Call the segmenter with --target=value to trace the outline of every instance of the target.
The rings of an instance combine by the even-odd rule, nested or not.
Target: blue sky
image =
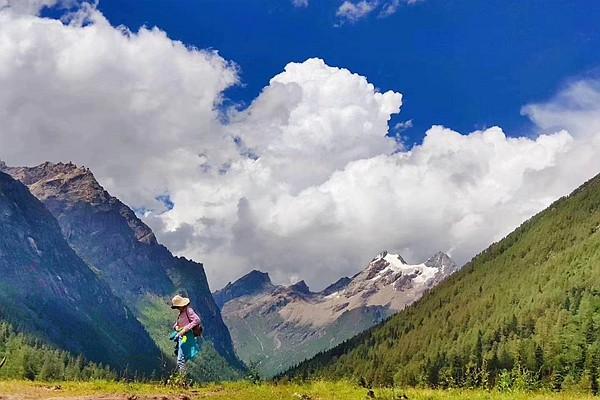
[[[462,133],[499,124],[510,135],[528,134],[529,121],[519,113],[524,104],[547,99],[569,80],[593,73],[600,64],[600,7],[596,1],[539,0],[521,1],[492,0],[488,1],[427,0],[413,5],[403,5],[391,16],[383,18],[374,13],[356,22],[340,24],[335,12],[342,1],[312,0],[307,7],[295,7],[288,0],[100,0],[99,8],[113,25],[122,24],[136,31],[141,25],[161,27],[172,38],[200,48],[212,48],[239,65],[243,84],[226,92],[231,101],[247,103],[254,99],[271,77],[280,72],[288,62],[320,56],[330,65],[344,67],[365,76],[380,89],[399,91],[405,95],[403,109],[391,124],[412,119],[414,126],[405,132],[409,143],[420,142],[426,129],[435,124],[443,124]]]

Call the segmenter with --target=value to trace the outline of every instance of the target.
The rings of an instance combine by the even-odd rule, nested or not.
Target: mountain
[[[539,388],[586,390],[597,394],[600,357],[600,176],[597,176],[524,223],[513,232],[475,257],[458,272],[433,289],[421,299],[389,320],[328,351],[320,354],[286,373],[286,377],[356,378],[374,384],[427,385],[434,387],[472,387],[476,386],[524,389]]]
[[[152,230],[139,219],[131,209],[110,194],[99,184],[90,170],[70,163],[46,163],[33,167],[0,167],[28,186],[32,194],[42,201],[58,222],[65,238],[75,251],[96,273],[131,309],[135,317],[142,322],[154,340],[167,355],[172,354],[172,345],[168,338],[169,332],[176,315],[167,303],[175,293],[181,293],[190,297],[194,308],[201,316],[205,329],[204,349],[201,359],[192,370],[199,379],[235,378],[244,367],[235,354],[230,336],[211,294],[202,264],[172,255],[167,248],[158,243]]]
[[[64,239],[58,223],[44,205],[31,194],[23,184],[0,172],[0,319],[4,320],[22,332],[72,352],[84,354],[88,359],[110,365],[119,370],[135,370],[149,374],[161,368],[160,352],[143,327],[133,316],[127,305],[112,293],[109,287],[92,272],[88,266],[72,249]]]
[[[325,289],[321,291],[321,294],[325,296],[338,292],[348,286],[348,284],[353,280],[350,278],[346,277],[342,277],[337,281],[325,288]]]
[[[274,287],[267,273],[264,273],[257,270],[254,270],[233,283],[228,283],[224,288],[213,293],[213,296],[217,306],[221,307],[230,300],[244,296],[252,295],[271,291]]]
[[[399,255],[383,252],[375,258],[359,273],[352,278],[343,277],[319,293],[311,292],[304,280],[289,286],[274,285],[266,273],[253,271],[213,294],[217,302],[221,306],[224,319],[231,332],[235,347],[242,360],[250,364],[256,364],[259,371],[266,376],[271,376],[321,351],[336,345],[379,322],[418,299],[423,293],[456,271],[459,267],[446,255],[439,252],[424,263],[416,265],[407,264]]]

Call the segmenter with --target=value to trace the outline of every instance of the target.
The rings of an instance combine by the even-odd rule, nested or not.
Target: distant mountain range
[[[336,345],[381,321],[420,298],[424,292],[438,284],[458,270],[457,265],[444,253],[437,253],[422,264],[412,265],[405,262],[400,255],[383,252],[376,257],[360,272],[351,278],[344,277],[320,292],[312,292],[303,280],[290,286],[273,285],[268,274],[255,270],[212,294],[220,308],[224,319],[229,328],[238,354],[246,363],[256,363],[260,372],[267,376],[272,376],[321,351]]]
[[[543,388],[555,390],[568,389],[599,394],[600,380],[600,174],[577,189],[569,196],[560,199],[474,258],[458,272],[434,288],[414,304],[385,322],[330,350],[326,351],[282,375],[293,378],[357,379],[367,384],[380,385],[424,385],[434,387],[480,387],[525,390]]]
[[[44,232],[49,240],[58,244],[42,243],[41,233],[26,233],[33,229],[31,225],[17,226],[2,225],[7,234],[17,235],[27,255],[19,256],[23,261],[0,259],[0,265],[13,273],[0,275],[0,285],[6,287],[5,298],[17,288],[39,294],[40,302],[61,301],[70,292],[79,301],[90,301],[92,310],[97,311],[109,306],[109,296],[115,304],[103,314],[86,320],[93,328],[80,339],[73,339],[71,334],[74,321],[63,312],[49,311],[35,317],[38,324],[50,332],[57,330],[52,339],[63,347],[81,352],[92,360],[106,361],[121,369],[124,363],[112,361],[144,356],[153,360],[138,363],[146,368],[161,367],[161,358],[168,360],[172,357],[172,346],[168,339],[171,324],[176,316],[167,303],[174,293],[187,294],[204,321],[206,339],[202,358],[192,370],[199,379],[219,379],[237,377],[244,367],[235,354],[228,330],[211,295],[202,265],[187,259],[173,256],[166,248],[158,243],[151,229],[142,222],[131,209],[104,190],[88,169],[68,163],[47,163],[34,167],[8,167],[0,162],[0,169],[27,186],[20,185],[4,174],[5,190],[13,196],[9,203],[23,214],[20,221],[38,221],[39,217],[28,214],[35,212],[45,217],[43,224],[52,227]],[[18,324],[20,311],[15,306],[4,312],[6,318]],[[103,344],[91,339],[96,330],[117,342]],[[38,258],[46,255],[51,248],[56,260],[72,258],[68,263]],[[78,275],[68,282],[62,274],[55,273],[53,268],[62,268],[65,273]],[[102,289],[106,292],[102,297],[85,295]],[[89,337],[91,342],[86,347],[76,342]],[[0,243],[10,249],[16,247],[3,239]],[[32,279],[31,273],[41,273],[45,278]],[[112,350],[122,352],[110,357]],[[127,333],[127,339],[121,339],[122,332]],[[30,306],[29,298],[25,298],[25,305]],[[52,293],[42,290],[48,286]],[[83,307],[72,305],[73,310]],[[33,204],[27,209],[23,204]],[[121,315],[126,323],[120,323]],[[132,335],[136,328],[140,333]],[[162,357],[156,346],[162,350]]]

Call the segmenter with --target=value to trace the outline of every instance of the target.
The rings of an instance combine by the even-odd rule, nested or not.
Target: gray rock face
[[[169,325],[164,322],[177,317],[167,304],[172,294],[181,293],[190,297],[194,308],[201,316],[205,329],[205,337],[212,342],[217,352],[235,368],[243,368],[234,351],[229,332],[222,319],[220,312],[211,295],[202,264],[173,255],[163,246],[158,243],[152,230],[138,218],[132,210],[116,198],[110,195],[97,181],[89,169],[69,163],[45,163],[35,167],[2,168],[14,177],[27,185],[32,193],[45,204],[48,209],[56,218],[67,241],[80,257],[85,260],[110,287],[115,294],[130,305],[135,315],[148,329],[159,343],[163,335],[168,335]]]
[[[434,280],[434,284],[437,284],[460,269],[460,267],[446,254],[442,252],[437,252],[424,263],[427,267],[437,268],[440,272],[435,281]]]
[[[221,307],[227,302],[235,298],[271,291],[274,287],[268,274],[255,270],[253,270],[233,283],[228,283],[224,288],[213,293],[213,296],[217,305]]]
[[[343,277],[334,283],[330,285],[319,293],[323,296],[327,296],[333,293],[341,290],[345,288],[352,280],[352,279],[347,277]]]
[[[254,271],[216,293],[221,299],[223,317],[230,330],[238,354],[246,362],[259,362],[258,368],[267,376],[273,375],[317,353],[342,342],[379,322],[420,298],[424,292],[440,282],[459,269],[446,254],[439,252],[422,264],[410,265],[401,256],[384,251],[377,256],[361,271],[351,278],[342,278],[319,293],[311,292],[304,281],[288,286],[267,285],[249,284],[248,276],[261,273]],[[226,291],[228,298],[222,297]]]
[[[128,306],[112,293],[109,287],[96,276],[85,262],[81,260],[64,239],[58,223],[48,210],[23,185],[0,171],[0,318],[5,319],[21,330],[76,353],[81,353],[91,360],[108,364],[118,369],[138,370],[149,374],[154,370],[160,372],[160,352],[143,327],[133,316]]]

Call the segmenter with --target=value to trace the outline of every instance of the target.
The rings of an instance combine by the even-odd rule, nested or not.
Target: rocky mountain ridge
[[[232,283],[227,284],[224,288],[213,293],[213,296],[217,305],[221,307],[227,302],[233,299],[244,296],[267,292],[275,288],[272,283],[268,274],[257,270],[254,270]]]
[[[401,256],[384,251],[376,257],[362,270],[351,278],[344,277],[320,292],[312,292],[303,280],[290,286],[273,285],[268,275],[255,270],[214,294],[220,304],[225,322],[230,329],[237,351],[245,362],[260,361],[259,368],[267,375],[275,374],[310,354],[314,354],[357,334],[419,299],[424,293],[458,270],[458,266],[444,253],[438,252],[423,263],[410,265]],[[285,348],[285,354],[279,353]]]

